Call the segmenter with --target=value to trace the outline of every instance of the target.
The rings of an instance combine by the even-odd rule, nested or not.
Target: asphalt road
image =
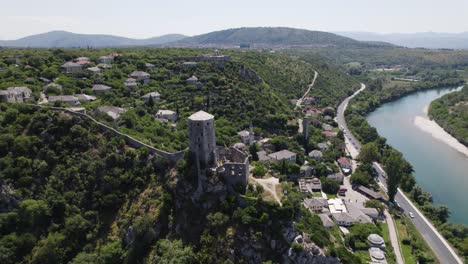
[[[394,200],[399,204],[406,214],[413,213],[414,217],[410,219],[427,243],[433,250],[435,254],[441,263],[454,264],[458,263],[463,264],[461,260],[448,243],[429,221],[412,203],[403,193],[399,188]],[[360,92],[365,89],[365,85],[361,83],[361,88],[352,95],[344,100],[339,106],[337,112],[337,121],[345,136],[358,152],[360,151],[361,145],[359,141],[351,134],[346,124],[344,116],[344,111],[345,111],[350,99],[351,99]],[[382,183],[386,191],[386,174],[379,163],[374,163],[373,166],[376,170],[378,174],[378,180]]]

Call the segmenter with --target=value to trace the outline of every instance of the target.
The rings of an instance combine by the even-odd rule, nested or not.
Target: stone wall
[[[48,107],[37,105],[29,105],[35,108],[45,108],[56,111],[63,111],[76,116],[87,118],[95,123],[100,127],[103,132],[110,132],[115,134],[115,135],[123,137],[128,145],[135,148],[139,148],[146,147],[151,154],[155,154],[168,159],[172,161],[176,162],[182,158],[184,154],[184,151],[181,151],[173,153],[158,149],[140,141],[130,136],[120,132],[119,131],[96,120],[92,117],[86,114],[72,111],[68,109],[59,107]]]

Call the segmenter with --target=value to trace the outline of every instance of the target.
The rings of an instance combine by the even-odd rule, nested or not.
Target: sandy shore
[[[440,126],[434,121],[429,119],[427,115],[428,106],[424,108],[425,116],[416,116],[414,120],[414,124],[419,128],[424,131],[431,134],[435,138],[443,142],[468,157],[468,148],[462,144],[456,139],[448,133]]]

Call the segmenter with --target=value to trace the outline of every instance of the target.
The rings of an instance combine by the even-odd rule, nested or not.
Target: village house
[[[338,183],[343,184],[344,176],[342,173],[338,172],[336,173],[328,174],[327,177],[329,179],[336,180]]]
[[[78,72],[82,70],[82,65],[74,62],[66,62],[60,67],[65,71],[63,72],[70,73],[74,73]]]
[[[88,102],[96,100],[97,98],[94,96],[89,95],[85,94],[75,94],[75,95],[78,99],[80,101]]]
[[[102,106],[97,108],[97,111],[101,113],[105,114],[112,118],[113,120],[117,120],[121,115],[122,114],[126,112],[127,110],[125,109],[113,106]]]
[[[303,178],[298,180],[299,190],[300,192],[305,193],[310,192],[308,193],[316,192],[320,192],[322,188],[321,182],[319,178]]]
[[[112,69],[112,65],[105,63],[100,63],[96,66],[102,69]]]
[[[237,133],[239,136],[241,140],[241,142],[247,145],[250,145],[254,143],[254,133],[246,130],[244,130]]]
[[[322,222],[324,227],[328,229],[332,229],[335,225],[332,219],[326,214],[318,214],[318,215]]]
[[[322,131],[322,135],[323,135],[328,138],[333,138],[337,136],[337,133],[336,132],[328,131]]]
[[[326,131],[332,131],[333,129],[333,127],[331,125],[323,123],[322,125],[322,129]]]
[[[57,102],[61,103],[65,103],[71,106],[75,106],[80,105],[80,103],[77,97],[69,95],[61,95],[59,96],[49,96],[48,98],[48,102],[53,104],[53,103]]]
[[[8,87],[7,90],[10,94],[14,94],[15,101],[18,102],[27,102],[33,100],[32,93],[31,89],[30,89],[27,87]]]
[[[0,90],[0,102],[11,102],[9,103],[18,102],[23,102],[23,100],[22,96],[19,95],[6,90]]]
[[[355,188],[355,190],[359,192],[368,198],[371,199],[379,200],[383,198],[381,194],[370,189],[364,186],[360,185]]]
[[[321,161],[323,157],[323,155],[321,151],[317,150],[312,150],[314,151],[309,152],[308,156],[313,159],[319,161]]]
[[[91,67],[86,69],[88,70],[88,71],[94,74],[100,74],[102,70],[98,67]]]
[[[310,105],[316,101],[316,98],[312,96],[306,96],[303,101],[305,105]]]
[[[104,55],[106,56],[101,56],[98,60],[99,63],[110,63],[114,61],[114,57],[109,55]]]
[[[329,149],[329,145],[326,143],[321,142],[323,143],[318,143],[317,146],[321,151],[328,151]]]
[[[306,165],[302,165],[300,168],[300,172],[299,176],[303,178],[305,177],[309,177],[313,176],[314,168],[311,166]]]
[[[257,152],[257,154],[259,161],[264,162],[268,162],[272,159],[267,155],[269,154],[265,151],[264,150]]]
[[[346,175],[350,173],[352,169],[352,166],[351,162],[348,158],[344,157],[340,157],[337,161],[344,174]]]
[[[157,67],[153,64],[149,63],[145,63],[145,68],[149,70],[152,70],[156,68]]]
[[[194,76],[189,77],[191,78],[186,79],[186,84],[189,85],[198,85],[199,81],[198,83],[198,79],[197,77],[193,75]]]
[[[181,68],[185,69],[197,67],[198,63],[196,62],[184,62],[180,65],[181,67]]]
[[[322,212],[324,208],[328,206],[328,203],[326,198],[306,198],[308,199],[304,199],[303,204],[305,208],[315,213],[320,213]]]
[[[79,57],[75,59],[72,61],[78,64],[83,66],[86,65],[90,64],[91,61],[90,60],[88,57]]]
[[[175,112],[174,111],[161,109],[160,111],[159,109],[155,116],[156,119],[165,122],[169,121],[173,122],[176,122],[178,117],[177,118],[177,113]]]
[[[355,224],[355,220],[350,214],[345,212],[346,213],[332,213],[332,216],[335,221],[337,225],[342,226],[349,227]]]
[[[280,150],[282,151],[275,152],[268,155],[272,160],[279,161],[285,160],[289,162],[294,163],[296,162],[296,157],[297,157],[296,153],[292,152],[288,150]]]
[[[135,71],[131,73],[130,77],[136,79],[136,81],[137,81],[145,83],[149,83],[151,75],[143,71]]]
[[[153,101],[159,101],[160,99],[160,94],[157,92],[151,92],[146,94],[141,97],[145,102],[148,102],[151,97]]]
[[[97,94],[101,94],[111,91],[112,89],[111,87],[101,84],[95,84],[92,88],[93,92]]]
[[[138,87],[137,80],[133,78],[128,78],[124,83],[125,87],[129,89],[133,89]]]

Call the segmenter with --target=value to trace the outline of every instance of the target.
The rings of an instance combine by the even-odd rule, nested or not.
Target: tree
[[[249,151],[252,157],[253,162],[254,161],[258,161],[259,160],[257,152],[259,151],[259,149],[256,143],[252,144],[249,148]]]
[[[387,174],[387,180],[389,200],[393,202],[402,177],[402,159],[401,154],[395,152],[390,154],[390,156],[386,159],[384,164],[385,170]]]
[[[175,240],[171,241],[166,239],[161,239],[157,244],[153,254],[150,256],[149,263],[172,264],[186,264],[195,263],[196,258],[192,248],[188,246],[184,246],[181,240]]]
[[[340,185],[337,180],[325,178],[322,181],[322,188],[325,193],[330,194],[336,194],[338,191],[340,187]]]
[[[261,163],[256,163],[254,166],[254,168],[252,172],[253,172],[253,175],[257,177],[261,177],[265,175],[266,171],[266,170],[265,166]]]
[[[361,150],[358,156],[358,159],[362,161],[364,163],[370,163],[374,161],[378,161],[380,159],[380,155],[379,153],[377,144],[375,142],[371,142],[362,146]]]

